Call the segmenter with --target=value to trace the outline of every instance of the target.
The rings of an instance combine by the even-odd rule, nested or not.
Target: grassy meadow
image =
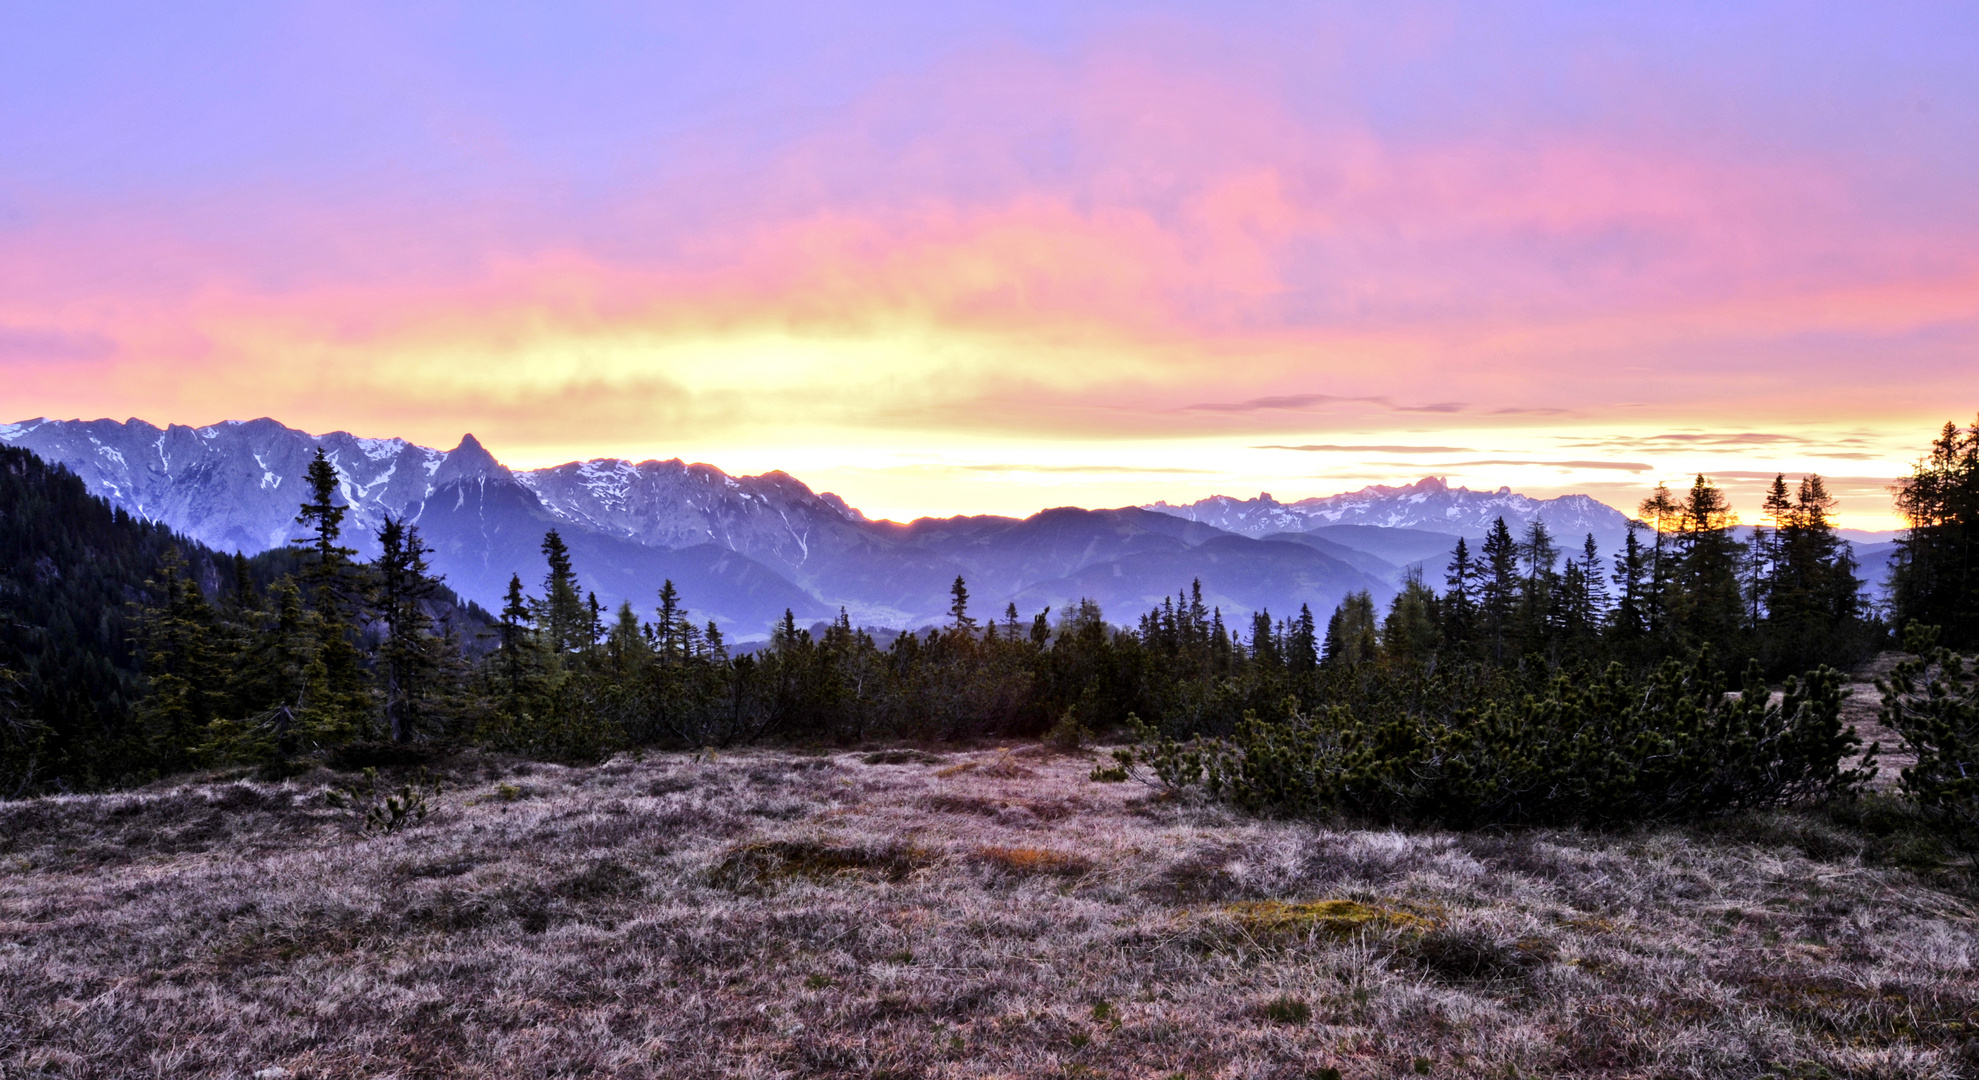
[[[1979,1073],[1979,921],[1963,880],[1874,830],[1876,800],[1851,814],[1782,813],[1603,835],[1578,831],[1408,832],[1257,819],[1141,784],[1090,781],[1096,756],[1022,744],[1011,748],[655,755],[572,768],[468,754],[438,763],[427,817],[386,834],[327,802],[328,769],[276,783],[230,778],[0,805],[0,1075],[11,1077],[680,1076],[1100,1077],[1745,1076],[1949,1078]]]

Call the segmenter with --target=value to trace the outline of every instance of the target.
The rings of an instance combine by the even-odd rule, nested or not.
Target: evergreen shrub
[[[1613,664],[1596,677],[1559,674],[1535,693],[1468,670],[1367,668],[1340,699],[1308,711],[1289,698],[1279,720],[1247,713],[1232,735],[1179,742],[1144,724],[1132,760],[1171,788],[1196,788],[1250,811],[1294,814],[1345,815],[1405,823],[1436,823],[1460,828],[1491,824],[1608,823],[1697,817],[1769,805],[1854,795],[1873,773],[1873,760],[1842,768],[1860,741],[1840,719],[1841,675],[1825,667],[1787,681],[1782,699],[1774,701],[1756,663],[1748,667],[1741,692],[1731,695],[1706,651],[1683,662],[1672,658],[1644,677]]]
[[[1979,851],[1979,666],[1970,666],[1955,651],[1937,645],[1938,628],[1912,625],[1905,632],[1906,657],[1878,686],[1883,692],[1881,719],[1900,734],[1918,756],[1917,764],[1900,772],[1900,789],[1928,821],[1941,828],[1953,842],[1969,851]]]

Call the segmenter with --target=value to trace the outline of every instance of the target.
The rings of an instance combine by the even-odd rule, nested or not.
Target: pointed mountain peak
[[[432,479],[432,486],[436,488],[454,482],[498,478],[507,479],[511,477],[510,471],[496,460],[470,432],[463,436],[458,446],[445,453]]]

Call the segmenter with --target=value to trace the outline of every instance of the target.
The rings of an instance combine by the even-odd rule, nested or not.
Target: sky
[[[1774,472],[1824,474],[1853,527],[1891,528],[1888,488],[1946,421],[1972,422],[1979,400],[1979,13],[1970,4],[1652,4],[856,3],[107,3],[12,0],[0,8],[0,420],[105,416],[193,424],[270,415],[293,426],[451,446],[468,431],[517,468],[602,456],[704,460],[739,474],[780,468],[877,516],[1030,511],[1269,492],[1282,501],[1434,475],[1476,488],[1588,493],[1628,510],[1655,484],[1711,474],[1751,521]]]

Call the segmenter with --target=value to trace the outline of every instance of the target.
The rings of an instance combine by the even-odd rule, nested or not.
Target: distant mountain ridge
[[[1450,486],[1442,478],[1428,477],[1407,486],[1372,485],[1353,492],[1281,504],[1266,492],[1250,500],[1219,495],[1181,506],[1159,501],[1144,508],[1204,523],[1244,536],[1261,537],[1283,533],[1308,533],[1327,526],[1361,526],[1423,530],[1479,538],[1502,516],[1516,534],[1535,519],[1543,523],[1562,547],[1574,546],[1591,532],[1603,550],[1611,551],[1621,544],[1628,528],[1629,516],[1586,495],[1574,494],[1541,500],[1503,488],[1484,492]]]
[[[609,606],[625,599],[646,612],[661,581],[674,579],[698,618],[712,619],[745,639],[762,636],[787,608],[807,623],[845,611],[859,624],[906,629],[945,620],[953,578],[966,577],[978,618],[1016,602],[1024,616],[1091,597],[1122,623],[1200,577],[1207,601],[1234,618],[1263,607],[1282,617],[1304,604],[1323,616],[1349,592],[1366,589],[1384,603],[1412,566],[1436,581],[1458,535],[1478,540],[1500,515],[1516,531],[1539,519],[1568,551],[1590,532],[1609,558],[1623,544],[1628,517],[1583,494],[1540,500],[1508,490],[1472,491],[1435,478],[1280,504],[1268,494],[1099,510],[1056,508],[1021,519],[986,515],[879,522],[782,471],[734,477],[707,463],[598,459],[527,471],[509,470],[470,434],[450,451],[338,432],[316,436],[265,418],[196,428],[131,420],[36,420],[0,425],[0,441],[67,467],[112,504],[221,551],[259,552],[302,536],[295,519],[304,470],[319,445],[340,471],[349,542],[368,558],[385,515],[412,519],[435,550],[434,565],[463,597],[494,607],[513,573],[533,589],[542,575],[540,538],[553,527],[565,536],[582,583]],[[1882,581],[1888,537],[1852,536],[1872,589]]]
[[[1142,508],[1048,510],[1024,519],[980,515],[898,523],[869,520],[831,493],[818,493],[784,472],[736,478],[706,464],[601,459],[527,471],[504,468],[471,434],[448,451],[336,432],[317,437],[266,418],[197,428],[143,422],[35,420],[0,426],[0,440],[66,466],[112,503],[222,550],[259,552],[302,535],[294,521],[303,473],[319,445],[341,473],[350,542],[366,555],[386,514],[412,519],[435,550],[434,565],[463,596],[494,605],[512,573],[533,587],[543,572],[538,548],[544,531],[556,527],[569,543],[581,582],[610,606],[623,599],[646,611],[662,579],[673,578],[696,613],[745,636],[760,636],[787,608],[805,621],[829,617],[842,607],[860,623],[905,628],[944,620],[954,577],[966,577],[979,618],[1019,601],[1024,616],[1090,596],[1122,622],[1200,577],[1208,599],[1234,618],[1256,607],[1289,616],[1303,603],[1323,614],[1350,591],[1393,594],[1387,562],[1324,545],[1272,543]]]

